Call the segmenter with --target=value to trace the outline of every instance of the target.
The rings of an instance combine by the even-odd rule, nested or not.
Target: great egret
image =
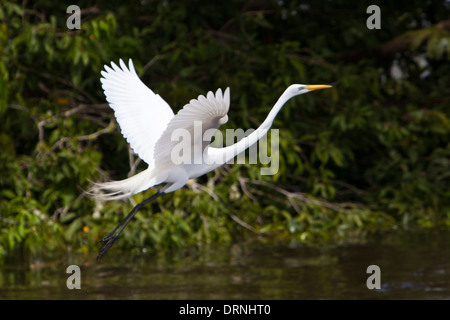
[[[124,228],[139,210],[146,204],[165,194],[181,188],[186,185],[189,179],[198,177],[207,173],[226,163],[253,145],[266,134],[272,125],[275,117],[285,103],[293,97],[315,90],[329,88],[329,85],[310,85],[294,84],[288,87],[280,97],[260,127],[250,134],[233,145],[221,148],[211,147],[210,142],[197,139],[192,139],[190,143],[192,147],[187,150],[201,150],[202,158],[202,163],[185,163],[175,164],[171,158],[171,152],[176,143],[172,138],[172,133],[178,129],[184,129],[188,132],[194,132],[194,122],[200,121],[202,131],[215,130],[221,125],[227,122],[230,99],[230,91],[228,87],[224,92],[219,88],[214,95],[210,90],[205,97],[200,95],[197,99],[193,99],[175,115],[169,105],[157,94],[150,89],[139,79],[131,59],[128,68],[121,58],[120,67],[111,61],[111,67],[105,65],[105,70],[101,72],[102,87],[110,106],[114,111],[122,133],[134,151],[144,161],[149,165],[147,169],[125,180],[98,183],[94,185],[96,197],[105,200],[110,200],[128,197],[160,184],[166,183],[158,192],[135,206],[125,219],[109,234],[101,240],[102,244],[97,259],[100,260],[113,244]],[[100,190],[108,192],[99,195]]]

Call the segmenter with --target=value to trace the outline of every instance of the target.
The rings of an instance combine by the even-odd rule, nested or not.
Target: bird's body
[[[217,148],[210,145],[212,134],[223,124],[227,122],[230,102],[229,87],[223,92],[219,88],[215,94],[211,92],[192,100],[175,115],[170,107],[161,97],[146,86],[139,78],[130,59],[128,68],[120,59],[120,67],[113,63],[103,71],[101,81],[107,100],[114,111],[123,135],[140,158],[148,164],[147,169],[125,180],[99,183],[94,186],[96,197],[105,200],[122,199],[161,184],[165,184],[155,195],[137,205],[121,224],[102,240],[103,245],[98,256],[99,260],[111,246],[125,226],[142,206],[161,195],[182,188],[190,179],[199,177],[221,166],[259,141],[269,130],[275,117],[285,103],[292,97],[314,90],[331,87],[326,85],[291,85],[282,94],[261,126],[249,135],[231,146]],[[182,156],[174,151],[179,149],[181,144]],[[177,137],[184,138],[182,145]],[[122,226],[116,235],[116,229]]]

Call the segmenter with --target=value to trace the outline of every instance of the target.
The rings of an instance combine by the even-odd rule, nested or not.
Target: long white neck
[[[290,90],[285,90],[273,107],[264,121],[258,128],[249,135],[236,143],[230,146],[222,148],[212,148],[210,155],[214,157],[218,161],[217,159],[219,159],[225,163],[229,161],[259,141],[268,131],[271,127],[274,120],[276,116],[286,102],[294,96],[288,91]]]

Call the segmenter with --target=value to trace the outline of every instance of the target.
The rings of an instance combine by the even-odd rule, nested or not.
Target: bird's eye
[[[300,85],[298,88],[298,91],[300,91],[304,89],[306,87],[304,85]]]

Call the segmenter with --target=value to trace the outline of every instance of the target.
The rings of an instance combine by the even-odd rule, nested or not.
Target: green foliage
[[[133,206],[130,202],[96,202],[84,193],[91,181],[124,178],[136,165],[105,101],[99,80],[101,68],[112,60],[133,58],[137,70],[145,82],[177,110],[192,98],[219,87],[231,87],[230,121],[224,128],[256,128],[264,119],[279,95],[292,83],[331,83],[335,88],[296,98],[287,103],[274,122],[274,128],[280,128],[280,169],[274,176],[260,176],[261,164],[227,166],[190,183],[186,188],[161,198],[141,212],[125,230],[116,247],[157,250],[205,242],[232,242],[257,236],[310,242],[330,240],[380,228],[450,226],[449,158],[450,29],[448,4],[444,1],[396,3],[382,3],[382,30],[369,30],[365,27],[367,3],[353,3],[351,8],[343,1],[244,2],[235,0],[221,3],[206,1],[173,2],[169,1],[100,2],[94,8],[82,2],[78,4],[83,10],[81,30],[68,30],[65,25],[67,4],[44,1],[35,4],[4,1],[0,9],[0,255],[22,248],[30,251],[63,249],[95,250],[97,241],[113,229]],[[150,190],[133,198],[138,203],[156,191]]]

